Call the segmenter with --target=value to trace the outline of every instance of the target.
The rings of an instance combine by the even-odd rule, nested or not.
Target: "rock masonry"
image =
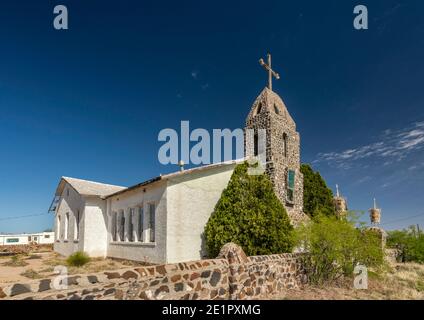
[[[28,283],[17,283],[0,288],[0,299],[63,300],[154,300],[167,299],[171,300],[184,299],[196,300],[233,299],[252,299],[262,297],[292,288],[297,288],[307,281],[301,262],[301,254],[286,254],[263,256],[247,257],[241,248],[234,244],[226,244],[217,259],[125,269],[94,274],[66,276],[59,280],[54,278],[44,279]],[[57,284],[61,285],[67,282],[69,288],[56,290]]]
[[[266,130],[266,172],[269,176],[273,184],[275,192],[285,207],[293,225],[296,225],[309,219],[303,211],[303,175],[300,170],[300,136],[296,129],[296,124],[290,115],[283,101],[276,93],[266,87],[253,104],[250,112],[247,118],[245,129],[253,129],[256,134],[261,129]],[[245,142],[246,157],[250,158],[255,156],[255,139],[247,138]],[[294,184],[293,197],[290,197],[288,189],[288,177],[289,171],[294,171]]]

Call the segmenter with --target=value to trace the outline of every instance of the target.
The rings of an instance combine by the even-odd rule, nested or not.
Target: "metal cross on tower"
[[[272,79],[273,75],[278,81],[280,79],[280,75],[272,69],[272,67],[271,54],[268,53],[267,55],[268,63],[267,62],[266,64],[262,58],[259,60],[260,65],[266,70],[268,71],[268,87],[272,92]]]

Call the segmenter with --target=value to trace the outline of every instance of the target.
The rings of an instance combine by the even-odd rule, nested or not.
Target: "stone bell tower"
[[[339,219],[344,218],[346,217],[348,209],[347,204],[347,200],[340,194],[338,185],[336,185],[336,195],[333,199],[333,202],[336,214]]]
[[[279,79],[279,75],[271,69],[271,56],[268,54],[268,65],[261,58],[260,63],[269,73],[269,85],[262,91],[253,104],[246,121],[246,125],[245,129],[253,129],[254,135],[253,140],[246,135],[246,157],[249,158],[258,156],[258,141],[258,131],[266,132],[265,144],[266,158],[265,171],[269,176],[273,184],[276,194],[286,209],[292,223],[294,226],[306,220],[307,216],[303,212],[303,175],[300,171],[300,136],[296,129],[296,124],[290,115],[283,101],[272,89],[272,77]]]

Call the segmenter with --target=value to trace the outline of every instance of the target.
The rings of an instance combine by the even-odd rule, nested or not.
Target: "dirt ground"
[[[55,276],[54,267],[60,265],[66,266],[66,259],[63,257],[53,252],[43,252],[41,253],[18,255],[16,255],[14,259],[13,256],[6,256],[0,257],[0,284],[19,282],[28,282],[32,280]],[[113,270],[143,265],[144,264],[131,261],[108,259],[91,259],[91,261],[82,267],[68,267],[68,274],[76,274],[95,273],[108,270]]]
[[[353,283],[353,279],[344,279],[332,285],[321,287],[307,286],[301,289],[295,290],[290,290],[281,294],[270,297],[270,299],[287,300],[424,300],[424,265],[408,263],[402,264],[394,264],[385,272],[381,274],[376,274],[370,273],[368,281],[368,290],[362,290],[354,289]]]

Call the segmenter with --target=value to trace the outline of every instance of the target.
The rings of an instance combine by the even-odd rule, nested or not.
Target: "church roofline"
[[[207,165],[197,167],[181,171],[179,171],[163,175],[158,176],[153,178],[137,184],[109,195],[102,197],[105,199],[122,194],[129,191],[134,190],[138,188],[150,185],[159,181],[163,181],[178,177],[187,175],[204,171],[225,166],[237,164],[244,162],[247,159],[243,158],[242,159],[226,161],[224,162]]]
[[[108,184],[92,181],[75,178],[67,177],[62,176],[60,181],[56,189],[55,196],[59,196],[62,194],[65,184],[66,183],[70,185],[74,191],[81,195],[86,197],[90,196],[99,197],[103,197],[109,194],[114,193],[123,189],[126,189],[126,187]]]

